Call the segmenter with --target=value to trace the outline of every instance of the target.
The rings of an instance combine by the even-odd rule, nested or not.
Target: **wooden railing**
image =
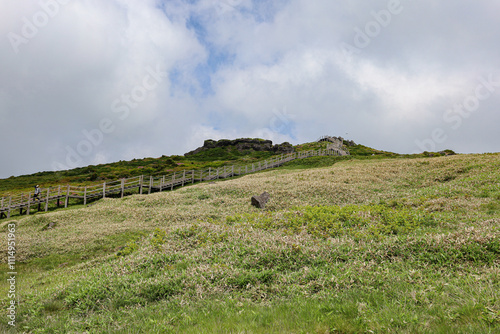
[[[226,166],[204,170],[184,170],[164,175],[148,176],[143,175],[130,178],[125,178],[114,181],[108,181],[100,184],[85,186],[62,185],[41,189],[41,193],[35,199],[33,192],[20,194],[13,196],[0,198],[0,218],[10,218],[13,211],[18,210],[20,215],[24,214],[29,215],[34,207],[39,211],[48,211],[49,202],[55,202],[57,207],[68,207],[70,199],[82,200],[85,206],[89,200],[119,195],[122,199],[127,193],[150,194],[156,191],[173,190],[177,187],[182,187],[193,183],[221,179],[253,173],[267,169],[278,167],[289,161],[315,156],[340,155],[337,150],[320,149],[311,151],[285,154],[267,160],[241,166]]]

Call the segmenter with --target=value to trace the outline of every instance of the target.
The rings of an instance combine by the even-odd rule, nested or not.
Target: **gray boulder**
[[[251,204],[256,207],[262,209],[264,208],[270,197],[270,195],[266,192],[265,192],[260,195],[256,196],[252,196],[251,200]]]

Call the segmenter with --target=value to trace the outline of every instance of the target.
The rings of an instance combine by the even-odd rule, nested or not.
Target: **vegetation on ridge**
[[[247,164],[267,159],[277,154],[271,151],[259,151],[251,149],[242,150],[232,145],[211,148],[190,156],[164,156],[157,158],[134,159],[130,161],[123,161],[98,165],[94,165],[55,172],[40,172],[28,175],[14,176],[4,179],[0,179],[0,197],[31,192],[36,184],[46,187],[68,184],[77,186],[97,184],[103,181],[114,180],[142,175],[160,175],[170,173],[174,171],[215,168],[233,164],[236,165]],[[441,153],[432,153],[426,152],[416,155],[401,155],[394,153],[376,150],[362,145],[349,146],[351,157],[381,158],[394,157],[414,157],[437,156],[444,155]],[[294,146],[294,150],[299,152],[326,148],[326,142],[313,142]],[[252,139],[259,141],[266,142],[261,139]]]

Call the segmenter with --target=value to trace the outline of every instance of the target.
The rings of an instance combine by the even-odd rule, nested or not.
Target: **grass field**
[[[409,333],[500,333],[500,153],[411,159],[397,158],[358,159],[316,158],[295,162],[286,167],[226,181],[198,184],[172,192],[103,200],[90,207],[34,215],[16,221],[18,311],[16,321],[16,331],[30,333]],[[4,250],[0,282],[1,306],[6,311],[9,302],[6,257]],[[265,191],[272,196],[264,211],[250,206],[250,197]],[[2,221],[0,227],[2,241],[7,239],[9,221]],[[2,316],[0,327],[8,332],[7,317]]]

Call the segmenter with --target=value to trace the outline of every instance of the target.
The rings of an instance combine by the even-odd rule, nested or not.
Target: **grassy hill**
[[[16,222],[19,309],[17,315],[17,328],[29,333],[243,333],[358,333],[362,332],[415,333],[492,333],[500,331],[500,267],[500,154],[466,155],[426,158],[389,157],[383,154],[352,157],[317,157],[293,162],[286,167],[226,181],[200,184],[165,193],[101,200],[91,207],[29,216]],[[266,190],[272,197],[264,211],[250,206],[250,197]],[[4,251],[0,289],[8,292],[7,269]],[[7,239],[8,222],[3,220],[0,238]],[[0,300],[5,310],[9,301],[6,292]],[[7,319],[3,316],[0,326],[7,330]]]
[[[277,154],[271,151],[239,150],[233,145],[218,147],[189,156],[162,156],[158,158],[149,157],[141,159],[96,165],[55,172],[46,171],[28,175],[14,176],[0,180],[0,198],[21,193],[27,193],[33,191],[34,186],[38,184],[42,187],[70,184],[74,186],[80,186],[89,185],[141,175],[161,175],[176,171],[199,169],[217,168],[226,165],[232,165],[247,164],[264,160]],[[351,157],[362,158],[410,157],[439,156],[443,154],[425,152],[421,154],[411,155],[403,155],[395,153],[376,150],[362,145],[349,146]],[[296,152],[322,149],[326,148],[326,142],[313,142],[294,146]]]
[[[77,186],[95,184],[105,181],[142,175],[160,175],[175,171],[213,168],[234,164],[247,164],[269,158],[277,154],[271,151],[257,151],[252,149],[241,151],[236,149],[234,145],[223,147],[217,147],[197,154],[186,156],[164,156],[157,158],[134,159],[130,161],[123,161],[98,165],[92,165],[75,169],[55,172],[41,172],[29,175],[15,176],[0,180],[0,197],[23,192],[31,192],[36,184],[46,187],[64,184],[69,184]],[[325,143],[312,143],[295,147],[296,152],[327,147]]]

